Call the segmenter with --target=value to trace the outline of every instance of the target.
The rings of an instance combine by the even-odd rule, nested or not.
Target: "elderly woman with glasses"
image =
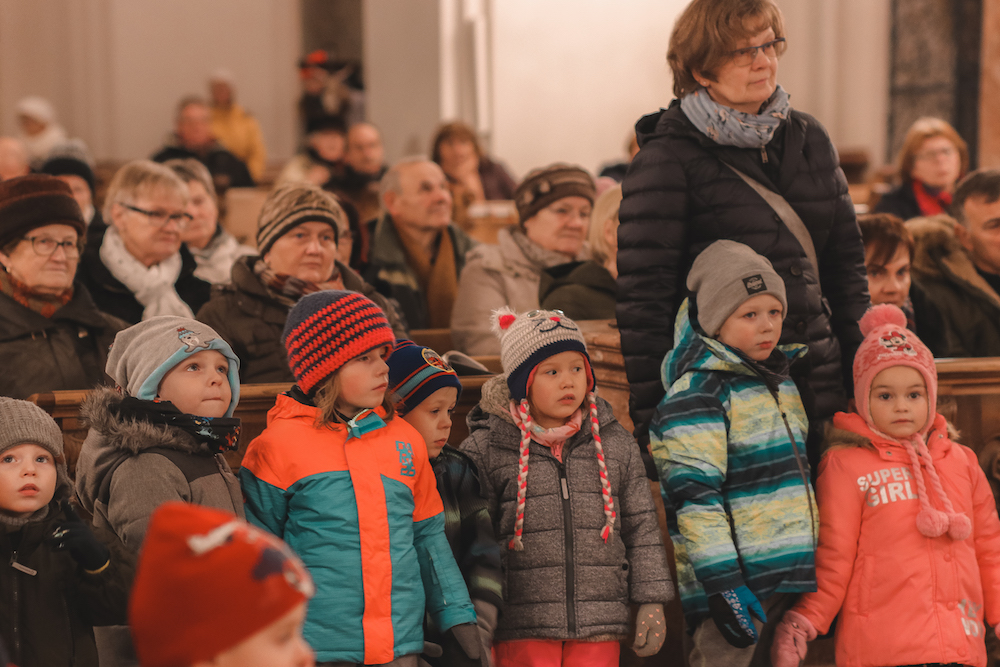
[[[0,312],[0,389],[0,395],[23,399],[35,393],[58,390],[88,389],[105,381],[104,369],[108,347],[125,323],[100,311],[84,286],[74,279],[86,228],[82,213],[68,185],[52,175],[31,175],[3,181],[0,185]]]
[[[80,277],[101,309],[132,324],[155,316],[168,315],[191,317],[210,297],[211,285],[194,275],[198,263],[182,243],[182,236],[193,219],[187,209],[189,197],[187,185],[168,167],[146,160],[137,160],[124,165],[114,176],[107,191],[103,213],[108,226],[99,244],[87,246],[82,258]]]
[[[339,243],[348,232],[348,217],[333,195],[313,185],[298,183],[290,183],[277,187],[265,200],[260,213],[256,238],[259,255],[241,257],[233,266],[231,283],[215,293],[212,298],[198,313],[198,319],[210,326],[229,342],[240,359],[240,378],[245,383],[293,382],[294,378],[288,365],[282,334],[290,310],[302,296],[321,290],[347,290],[365,294],[384,311],[397,337],[409,337],[397,303],[381,295],[339,258]]]
[[[914,122],[906,134],[898,159],[898,185],[881,197],[875,207],[873,212],[892,214],[904,220],[948,213],[956,183],[968,172],[969,162],[967,144],[952,126],[944,120],[931,117],[923,117]]]
[[[740,241],[769,260],[786,285],[787,305],[780,342],[807,344],[809,361],[792,369],[794,373],[807,372],[800,385],[810,421],[815,427],[807,448],[815,465],[823,420],[846,408],[854,354],[862,338],[857,322],[869,304],[863,246],[845,178],[827,132],[815,118],[793,108],[778,81],[779,58],[787,45],[783,17],[774,0],[692,0],[675,23],[667,53],[676,97],[667,108],[641,118],[635,127],[640,148],[624,180],[618,236],[617,320],[631,393],[632,415],[639,434],[646,433],[652,413],[664,394],[659,369],[666,352],[672,348],[675,315],[687,295],[687,274],[696,256],[717,239]]]

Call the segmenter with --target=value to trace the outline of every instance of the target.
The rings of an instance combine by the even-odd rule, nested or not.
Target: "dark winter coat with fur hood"
[[[957,223],[950,217],[942,215],[912,220],[907,225],[915,239],[915,246],[912,270],[914,280],[926,297],[940,312],[945,326],[943,357],[1000,357],[1000,296],[978,272],[970,256],[955,235],[954,227]]]
[[[481,403],[467,417],[471,434],[460,447],[476,464],[501,548],[504,583],[504,606],[494,638],[500,641],[527,639],[595,640],[624,638],[630,631],[630,604],[666,603],[675,597],[652,496],[639,450],[632,436],[616,421],[609,403],[598,397],[598,415],[601,437],[618,518],[607,544],[599,537],[605,520],[597,460],[588,418],[580,431],[565,442],[561,463],[547,447],[531,441],[523,531],[524,551],[509,550],[508,545],[514,533],[520,432],[509,412],[510,394],[503,376],[497,376],[483,386]]]
[[[116,410],[122,398],[114,389],[104,388],[91,393],[81,407],[81,419],[90,430],[81,450],[76,469],[76,488],[84,508],[93,514],[95,526],[108,528],[115,532],[129,549],[138,550],[144,538],[150,515],[163,501],[178,500],[232,512],[241,518],[245,516],[239,483],[221,454],[213,454],[207,445],[180,429],[120,418]]]
[[[130,551],[139,552],[152,512],[165,501],[178,500],[231,512],[245,519],[240,484],[221,454],[214,454],[207,445],[180,429],[120,418],[117,409],[123,397],[113,388],[94,389],[81,405],[81,420],[90,430],[79,455],[76,471],[76,488],[83,507],[94,516],[94,527],[113,531]],[[127,626],[110,626],[96,629],[102,667],[138,666]]]

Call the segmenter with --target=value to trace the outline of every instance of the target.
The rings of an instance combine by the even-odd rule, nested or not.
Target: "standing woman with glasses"
[[[618,236],[618,299],[616,311],[631,394],[631,409],[640,442],[648,442],[648,426],[654,410],[664,394],[659,369],[665,353],[672,348],[675,314],[688,293],[687,276],[695,257],[716,240],[727,239],[743,243],[768,259],[787,287],[787,306],[780,343],[808,344],[807,364],[792,369],[812,425],[807,450],[815,466],[823,421],[847,406],[854,353],[862,339],[857,323],[869,304],[862,242],[845,178],[827,132],[816,119],[791,107],[788,94],[778,83],[779,58],[788,46],[780,9],[770,0],[694,0],[676,20],[666,57],[673,73],[675,98],[667,108],[640,119],[635,127],[640,148],[624,181]]]
[[[46,175],[31,175],[3,181],[0,187],[0,314],[0,395],[23,399],[35,393],[59,390],[89,389],[105,381],[104,369],[109,345],[125,323],[100,311],[84,286],[74,279],[86,228],[82,213],[68,185],[55,177]]]
[[[898,159],[898,176],[900,183],[892,190],[881,197],[873,211],[877,213],[890,213],[904,220],[914,218],[948,213],[956,183],[967,173],[969,164],[967,145],[952,126],[944,120],[931,117],[923,117],[914,122],[906,134]]]
[[[193,275],[198,265],[192,255],[182,244],[182,236],[193,218],[187,211],[189,195],[186,184],[168,167],[146,160],[137,160],[124,165],[114,176],[107,191],[103,214],[108,227],[99,243],[86,247],[82,259],[79,276],[100,308],[131,324],[160,315],[191,317],[210,297],[211,285]]]

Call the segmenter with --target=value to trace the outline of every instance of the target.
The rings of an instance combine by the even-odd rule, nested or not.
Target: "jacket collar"
[[[977,294],[1000,310],[1000,296],[977,271],[971,257],[955,235],[954,228],[957,223],[947,216],[934,216],[927,218],[921,218],[908,225],[914,237],[915,243],[913,271],[930,276],[944,278],[959,285],[965,290]]]
[[[52,317],[48,318],[17,303],[5,294],[0,294],[0,340],[9,340],[49,329],[61,322],[67,322],[93,329],[103,329],[109,326],[104,316],[98,309],[86,288],[77,280],[74,285],[74,294],[72,299],[65,305],[58,309]]]
[[[277,396],[275,406],[267,413],[267,425],[270,426],[274,420],[280,419],[306,421],[310,424],[314,424],[319,416],[319,410],[296,385],[292,389]],[[361,419],[356,419],[355,432],[353,437],[360,437],[370,432],[387,426],[385,410],[381,405],[360,415]],[[328,424],[328,429],[337,434],[352,437],[346,424]],[[372,415],[378,416],[381,425],[376,425],[373,419],[364,420]]]

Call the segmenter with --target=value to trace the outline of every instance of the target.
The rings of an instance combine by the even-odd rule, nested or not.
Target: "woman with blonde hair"
[[[900,182],[894,189],[882,196],[873,211],[877,213],[890,213],[904,220],[947,213],[950,206],[955,185],[969,169],[969,162],[967,145],[954,128],[944,120],[932,117],[922,117],[912,124],[906,135],[898,159],[898,175]]]
[[[98,308],[131,324],[156,316],[166,315],[190,317],[209,299],[211,285],[194,275],[197,263],[181,239],[193,219],[188,211],[189,193],[186,184],[169,167],[147,160],[137,160],[124,165],[113,177],[105,198],[103,217],[108,226],[98,243],[88,244],[82,255],[78,276],[91,293]]]
[[[869,304],[862,241],[838,156],[825,129],[815,118],[792,107],[787,93],[778,83],[779,59],[792,37],[786,34],[782,14],[773,0],[693,0],[674,24],[667,57],[673,73],[675,99],[668,107],[640,119],[636,127],[640,148],[624,180],[619,229],[617,319],[631,394],[632,417],[641,438],[646,431],[654,409],[664,394],[659,371],[664,354],[673,347],[674,318],[687,293],[687,274],[698,253],[722,238],[745,244],[769,260],[787,287],[787,303],[780,342],[807,344],[810,369],[796,370],[813,430],[807,448],[815,464],[824,421],[847,406],[852,359],[862,337],[857,323]],[[747,290],[756,284],[748,275]]]

